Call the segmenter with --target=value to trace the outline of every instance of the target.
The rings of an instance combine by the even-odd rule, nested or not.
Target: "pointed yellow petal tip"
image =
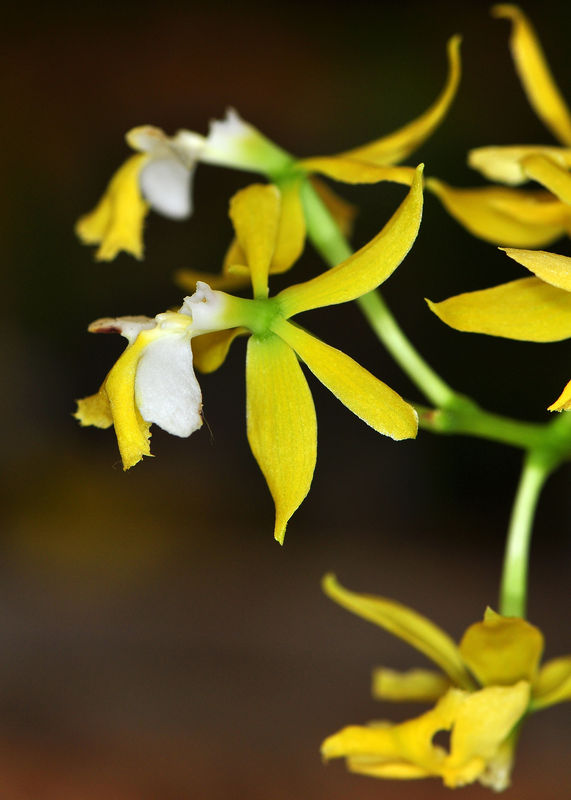
[[[569,381],[556,401],[548,407],[547,411],[559,411],[557,412],[567,411],[571,409],[571,381]]]

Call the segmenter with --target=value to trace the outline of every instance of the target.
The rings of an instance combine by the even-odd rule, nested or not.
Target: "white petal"
[[[138,364],[135,382],[135,397],[138,408],[144,420],[150,423],[154,423],[169,433],[182,437],[188,437],[202,425],[202,399],[200,387],[193,370],[192,350],[188,336],[172,335],[165,335],[151,342],[146,348]]]
[[[183,219],[189,217],[192,211],[191,194],[191,183],[194,167],[188,168],[174,157],[152,158],[143,168],[139,177],[141,192],[154,210],[167,217],[174,219]]]

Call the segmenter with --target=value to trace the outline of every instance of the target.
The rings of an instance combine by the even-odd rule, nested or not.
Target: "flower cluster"
[[[150,425],[155,424],[172,434],[187,437],[202,425],[202,396],[193,368],[209,373],[221,365],[234,339],[250,334],[246,366],[248,439],[276,504],[275,538],[282,543],[286,524],[309,490],[316,461],[316,419],[311,395],[298,358],[351,410],[379,432],[398,440],[417,435],[417,412],[395,392],[341,352],[319,341],[289,319],[301,312],[356,299],[378,287],[400,263],[416,238],[422,213],[422,169],[395,165],[404,159],[432,133],[444,117],[456,93],[460,77],[459,36],[448,42],[448,76],[436,101],[420,117],[386,137],[337,155],[296,159],[231,110],[223,121],[212,123],[207,137],[183,129],[171,138],[155,126],[141,126],[127,133],[127,142],[135,152],[116,172],[96,208],[78,220],[76,231],[84,243],[98,245],[97,260],[112,260],[121,250],[142,258],[144,221],[150,209],[172,219],[186,219],[192,212],[192,177],[198,162],[255,172],[268,177],[269,185],[253,184],[232,197],[229,211],[236,235],[228,249],[221,275],[184,269],[176,276],[180,285],[191,292],[177,312],[164,312],[153,319],[126,317],[98,320],[88,328],[93,332],[119,332],[129,343],[95,395],[79,400],[76,415],[81,424],[106,428],[114,425],[125,470],[150,454]],[[318,175],[348,183],[398,182],[410,188],[406,199],[377,236],[330,271],[269,297],[268,276],[288,270],[303,252],[307,228],[305,197],[311,192],[342,229],[349,227],[353,209],[334,194]],[[250,284],[254,299],[248,300],[224,293]]]
[[[95,259],[109,261],[123,251],[142,259],[144,222],[150,210],[177,221],[192,215],[192,175],[200,162],[252,172],[267,179],[236,192],[228,207],[234,233],[219,274],[189,268],[176,273],[177,284],[189,292],[179,308],[150,317],[128,316],[95,320],[88,328],[93,333],[120,333],[128,343],[96,393],[79,401],[75,416],[83,426],[114,427],[124,470],[149,457],[152,424],[178,437],[188,437],[202,426],[202,393],[193,368],[207,374],[221,367],[235,339],[246,336],[246,422],[249,445],[269,487],[275,506],[274,538],[283,544],[287,524],[310,490],[317,457],[317,416],[302,364],[349,409],[377,432],[398,441],[417,436],[418,412],[399,394],[343,352],[319,340],[296,321],[299,313],[358,300],[381,340],[437,409],[423,411],[425,418],[448,412],[458,422],[455,430],[513,443],[498,427],[508,428],[527,455],[511,547],[517,558],[506,557],[505,575],[512,605],[502,602],[500,615],[488,608],[482,621],[469,626],[458,645],[433,622],[393,600],[347,591],[330,575],[324,579],[324,591],[339,604],[408,642],[440,667],[440,672],[418,668],[402,674],[383,667],[373,675],[373,695],[382,700],[435,703],[427,713],[401,723],[380,722],[345,728],[326,739],[321,750],[326,759],[344,757],[350,770],[375,777],[407,779],[438,776],[451,788],[477,782],[499,791],[508,786],[519,727],[527,714],[571,698],[571,655],[540,664],[544,644],[541,632],[524,619],[526,564],[532,509],[548,472],[569,456],[569,434],[562,446],[549,427],[528,425],[489,414],[445,384],[414,349],[374,291],[398,268],[417,238],[423,210],[423,168],[401,165],[441,122],[456,93],[460,79],[459,36],[448,41],[448,75],[439,96],[423,114],[392,134],[336,155],[296,158],[229,109],[224,120],[211,123],[207,137],[184,129],[171,136],[149,125],[130,130],[126,140],[134,152],[116,172],[96,207],[77,221],[76,230],[83,243],[97,246]],[[496,185],[461,190],[431,177],[424,184],[470,232],[501,246],[507,254],[534,275],[429,305],[436,316],[455,329],[543,343],[571,338],[571,258],[534,249],[571,232],[571,114],[556,85],[530,22],[516,6],[499,4],[492,13],[512,21],[512,56],[531,105],[560,144],[482,147],[469,152],[468,163]],[[391,181],[406,186],[407,195],[379,233],[352,255],[347,240],[355,209],[331,190],[324,178],[351,184]],[[309,238],[333,268],[271,295],[270,276],[288,271],[300,257]],[[571,410],[571,380],[548,409]],[[439,732],[449,732],[448,748],[434,739]],[[251,298],[228,293],[250,286]],[[541,189],[520,189],[528,180],[540,184]]]
[[[235,266],[245,272],[252,284],[253,300],[234,297],[199,281],[196,292],[185,300],[179,311],[159,314],[154,320],[134,317],[98,320],[89,327],[92,332],[119,332],[128,339],[128,346],[106,378],[97,394],[79,401],[76,416],[82,424],[106,428],[114,424],[125,470],[150,454],[149,441],[151,422],[177,436],[188,436],[201,426],[201,393],[193,371],[192,339],[196,337],[196,359],[205,372],[220,367],[233,340],[242,333],[250,334],[246,366],[247,402],[247,429],[250,446],[267,481],[276,506],[275,538],[282,543],[287,522],[309,491],[316,461],[317,431],[314,405],[298,357],[344,404],[377,431],[397,440],[416,436],[417,414],[399,395],[342,352],[322,342],[288,320],[306,310],[350,301],[374,289],[394,271],[411,247],[418,232],[422,211],[422,168],[418,169],[407,197],[379,234],[359,251],[333,269],[306,282],[294,285],[269,298],[268,275],[279,241],[282,202],[279,190],[273,185],[254,184],[234,195],[229,208],[241,259]]]
[[[373,694],[379,700],[435,703],[434,709],[403,723],[376,722],[366,726],[349,726],[327,738],[321,747],[325,759],[344,757],[351,771],[379,778],[410,779],[439,776],[448,787],[459,787],[476,781],[497,791],[508,787],[519,725],[527,714],[571,699],[571,655],[550,660],[539,668],[544,639],[539,629],[520,618],[501,616],[488,608],[482,621],[469,626],[458,645],[437,625],[406,606],[385,598],[349,592],[331,574],[324,579],[324,591],[340,605],[406,641],[434,662],[443,672],[417,669],[402,674],[382,667],[373,673]],[[448,750],[433,740],[440,731],[451,732]]]
[[[489,179],[503,185],[458,189],[436,178],[427,179],[427,186],[441,201],[450,214],[475,235],[495,244],[521,248],[544,247],[571,231],[571,113],[551,73],[539,41],[529,20],[517,6],[502,4],[493,7],[493,16],[509,19],[512,24],[511,48],[516,68],[529,101],[538,116],[559,142],[559,146],[547,145],[488,146],[471,150],[468,155],[468,164]],[[536,181],[543,189],[514,189],[529,181]]]

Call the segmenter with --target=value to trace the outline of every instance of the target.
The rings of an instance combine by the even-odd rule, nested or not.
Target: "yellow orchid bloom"
[[[190,341],[192,337],[220,327],[220,303],[213,302],[209,287],[199,287],[194,295],[186,299],[178,312],[164,312],[153,319],[146,317],[101,318],[90,325],[88,331],[96,333],[119,333],[129,341],[127,347],[107,376],[96,394],[79,400],[75,416],[82,426],[105,428],[114,425],[124,469],[128,469],[140,461],[144,455],[150,455],[150,425],[154,423],[174,436],[187,437],[202,426],[202,402],[201,391],[193,370],[193,359]]]
[[[439,776],[447,787],[459,787],[476,781],[497,791],[508,788],[519,724],[529,712],[571,699],[571,655],[552,660],[538,668],[544,644],[540,630],[521,618],[501,616],[488,608],[482,621],[469,626],[458,645],[440,628],[422,615],[394,601],[375,596],[354,593],[342,587],[333,575],[327,575],[323,583],[324,592],[343,607],[383,628],[407,642],[436,663],[445,674],[420,669],[403,674],[381,668],[374,673],[373,692],[377,698],[387,700],[436,702],[433,709],[417,717],[401,723],[378,722],[365,726],[349,726],[327,738],[321,747],[325,759],[344,757],[350,771],[379,778],[407,779]],[[451,732],[448,750],[433,741],[439,731]]]
[[[543,247],[571,231],[571,114],[551,74],[540,44],[529,20],[517,6],[504,4],[492,7],[493,16],[512,20],[511,46],[515,65],[529,100],[538,115],[559,141],[562,146],[544,145],[490,146],[472,149],[467,156],[469,165],[491,180],[513,187],[532,181],[540,183],[547,191],[521,191],[494,186],[459,189],[433,178],[427,180],[427,188],[437,196],[449,213],[473,234],[494,244],[522,248]]]
[[[531,23],[524,13],[516,5],[502,4],[493,7],[492,12],[496,17],[509,19],[512,24],[511,47],[515,65],[528,99],[539,117],[563,146],[558,147],[537,145],[529,146],[485,147],[472,150],[469,154],[468,163],[492,180],[514,186],[534,179],[565,203],[571,204],[571,113],[551,73],[540,43]]]
[[[305,283],[290,286],[272,298],[268,298],[269,266],[279,239],[281,195],[275,186],[255,184],[235,194],[229,208],[245,270],[252,284],[254,300],[233,297],[199,282],[194,296],[185,299],[180,311],[137,322],[131,319],[97,322],[92,330],[119,330],[131,342],[107,377],[98,394],[79,402],[77,416],[82,424],[108,428],[114,422],[125,469],[148,454],[148,426],[152,421],[174,434],[187,436],[200,426],[200,393],[192,371],[191,337],[198,336],[195,357],[208,372],[220,366],[235,336],[249,332],[246,368],[248,441],[272,493],[276,509],[274,537],[282,543],[288,520],[309,492],[316,461],[317,428],[313,399],[297,358],[349,409],[377,431],[398,440],[416,436],[417,414],[398,394],[342,352],[322,342],[289,320],[300,312],[355,299],[377,287],[396,269],[416,239],[422,214],[422,170],[420,166],[406,198],[379,234],[361,249],[334,268]],[[182,381],[182,372],[193,382],[193,392]],[[190,424],[190,405],[194,410],[194,424]],[[179,408],[186,425],[178,424]]]
[[[430,309],[446,324],[460,331],[481,333],[523,341],[542,342],[553,342],[571,338],[571,258],[557,254],[543,251],[508,248],[501,248],[510,257],[531,271],[535,277],[519,279],[487,289],[460,294],[438,303],[427,300]],[[559,398],[549,406],[548,410],[571,410],[571,380],[565,387]]]
[[[336,155],[296,159],[268,139],[230,108],[223,121],[212,121],[207,137],[183,129],[172,138],[153,126],[134,127],[127,135],[127,142],[139,154],[129,158],[115,174],[97,207],[78,221],[76,231],[83,243],[100,245],[95,255],[98,260],[112,260],[122,249],[141,259],[143,248],[143,223],[150,208],[169,218],[181,220],[192,212],[190,196],[193,171],[198,162],[255,172],[266,176],[278,187],[281,194],[281,214],[277,241],[270,268],[271,273],[284,272],[299,258],[304,247],[306,230],[300,192],[304,180],[310,178],[324,201],[341,225],[346,225],[352,215],[351,208],[314,176],[321,175],[349,184],[391,181],[410,186],[414,176],[414,168],[393,166],[408,156],[430,136],[445,116],[455,95],[460,78],[460,39],[456,35],[448,43],[448,74],[444,87],[434,103],[420,116],[400,129],[371,143]],[[197,280],[205,280],[217,288],[232,290],[247,283],[247,276],[238,272],[229,275],[226,265],[220,277],[188,271],[178,272],[179,284],[186,288],[194,286]]]

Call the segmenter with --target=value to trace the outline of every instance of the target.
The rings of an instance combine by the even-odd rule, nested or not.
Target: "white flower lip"
[[[143,167],[139,176],[139,183],[142,194],[155,211],[168,218],[176,220],[185,219],[191,215],[192,209],[191,187],[194,170],[194,165],[189,169],[173,156],[163,158],[153,158]]]
[[[181,437],[187,437],[202,426],[202,397],[200,387],[193,370],[193,358],[189,338],[183,334],[163,335],[148,344],[138,362],[135,383],[135,397],[138,408],[143,418],[147,422],[156,424],[168,433]]]
[[[188,218],[192,212],[192,202],[191,195],[194,170],[204,142],[203,137],[180,130],[174,137],[169,137],[159,128],[148,125],[134,128],[127,133],[126,138],[128,143],[133,149],[146,154],[147,157],[139,175],[139,185],[142,194],[156,212],[169,218],[178,220]]]

